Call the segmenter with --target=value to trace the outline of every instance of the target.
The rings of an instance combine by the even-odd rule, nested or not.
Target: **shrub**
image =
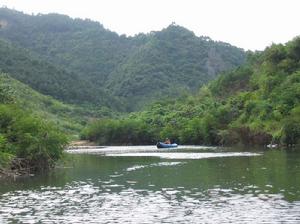
[[[53,125],[20,109],[14,105],[0,105],[0,153],[7,153],[28,160],[32,167],[36,169],[46,169],[54,165],[54,162],[60,158],[67,143],[67,137],[62,133]]]

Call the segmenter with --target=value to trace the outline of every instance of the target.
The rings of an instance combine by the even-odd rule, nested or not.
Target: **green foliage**
[[[7,169],[7,168],[9,165],[14,156],[12,154],[3,152],[0,149],[0,172],[2,168],[3,169]]]
[[[103,145],[110,144],[124,144],[129,145],[127,144],[133,145],[132,144],[136,145],[141,144],[153,144],[155,141],[155,133],[151,130],[149,128],[144,122],[137,120],[130,120],[126,119],[124,120],[120,120],[104,119],[93,123],[93,124],[84,130],[82,134],[82,138],[88,139],[88,140],[96,142]]]
[[[5,148],[6,150],[7,145],[7,141],[6,137],[2,134],[0,134],[0,151],[3,152],[4,152]]]
[[[211,82],[209,87],[213,93],[215,95],[219,97],[227,97],[236,93],[236,92],[240,92],[242,90],[247,91],[249,88],[249,84],[250,78],[253,72],[251,68],[245,66],[237,69],[224,75],[222,75],[217,79]]]
[[[11,86],[6,83],[1,80],[0,83],[0,103],[8,104],[9,103],[13,103],[15,100],[15,93]],[[3,76],[0,72],[0,79]]]
[[[290,145],[299,143],[300,135],[300,55],[300,37],[284,45],[272,45],[263,52],[250,55],[250,61],[236,70],[224,74],[207,86],[202,88],[196,96],[187,98],[183,97],[177,100],[158,102],[149,107],[145,111],[132,114],[128,117],[131,121],[142,120],[148,125],[148,130],[155,130],[155,133],[160,133],[157,140],[170,136],[175,142],[183,144],[194,144],[227,145],[240,143],[254,145],[266,145],[272,142]],[[120,130],[116,129],[109,134],[113,135]]]
[[[92,117],[113,117],[116,113],[112,112],[112,110],[106,107],[92,107],[87,105],[83,106],[65,104],[54,99],[52,97],[43,95],[32,89],[28,86],[12,78],[7,74],[0,73],[0,103],[12,103],[16,104],[23,109],[32,113],[42,118],[50,121],[55,124],[60,130],[71,136],[76,137],[88,120]]]
[[[105,29],[101,24],[88,20],[72,19],[66,16],[54,14],[30,16],[13,10],[0,8],[0,18],[8,24],[0,30],[0,36],[14,45],[3,51],[3,62],[0,68],[39,91],[70,103],[91,103],[95,105],[105,106],[122,111],[127,110],[136,110],[156,100],[167,96],[172,97],[178,96],[183,92],[194,92],[201,86],[214,78],[221,72],[239,66],[245,60],[245,52],[226,43],[213,41],[207,37],[197,37],[190,31],[182,27],[173,24],[161,31],[137,35],[133,37],[120,36],[115,33]],[[14,49],[13,46],[19,46],[27,50],[27,52],[19,48]]]
[[[7,154],[26,159],[37,169],[42,169],[51,167],[61,156],[64,148],[67,143],[67,137],[51,124],[29,114],[20,109],[15,105],[6,105],[0,104],[0,151],[3,158]]]
[[[293,145],[299,143],[300,139],[300,107],[299,103],[298,106],[292,109],[291,114],[289,117],[284,119],[284,122],[282,130],[282,140],[285,144],[289,145]]]
[[[103,144],[149,144],[167,137],[179,143],[202,144],[230,144],[240,142],[247,144],[264,144],[273,141],[291,145],[299,142],[300,64],[300,38],[298,37],[286,44],[272,45],[263,52],[247,53],[248,61],[242,66],[245,56],[245,52],[228,44],[214,41],[206,37],[197,37],[185,28],[173,24],[161,31],[137,35],[133,37],[120,36],[103,28],[101,24],[87,20],[74,19],[55,14],[31,16],[12,10],[0,8],[0,18],[6,25],[0,28],[0,37],[4,39],[0,41],[0,69],[37,90],[43,93],[64,101],[88,106],[89,111],[79,106],[66,105],[47,97],[43,96],[5,75],[0,75],[0,103],[14,103],[23,109],[31,107],[42,117],[47,117],[63,130],[77,131],[96,117],[101,119],[90,124],[83,132],[82,137]],[[11,144],[14,138],[18,139],[28,150],[38,154],[37,148],[42,147],[40,140],[45,135],[38,135],[50,127],[38,122],[37,126],[31,125],[34,120],[29,116],[28,120],[23,118],[11,129],[14,136],[8,131],[0,134],[1,147],[19,153],[17,146]],[[117,120],[113,119],[112,110],[126,111],[138,109],[155,101],[152,105],[145,107],[144,111],[136,112]],[[219,73],[240,66],[231,72],[225,72],[214,81],[203,87],[209,81],[216,78]],[[46,141],[50,146],[60,137],[52,134],[53,138]],[[3,125],[11,122],[9,115],[3,114]],[[178,97],[178,101],[165,99]],[[191,92],[197,95],[190,96]],[[201,85],[200,91],[196,93]]]
[[[92,104],[106,106],[116,109],[120,109],[121,102],[90,83],[83,78],[74,73],[61,68],[58,66],[40,59],[38,56],[31,52],[22,48],[14,46],[5,41],[0,40],[0,71],[11,74],[10,75],[14,78],[30,86],[34,89],[46,95],[50,95],[55,98],[70,103],[79,103]]]
[[[197,37],[190,31],[182,27],[175,25],[171,25],[161,31],[152,33],[147,38],[148,42],[137,51],[130,55],[124,64],[111,74],[110,80],[108,80],[108,87],[112,89],[117,96],[133,99],[131,105],[131,107],[136,107],[141,98],[148,103],[149,100],[158,99],[168,96],[179,96],[181,92],[194,92],[201,86],[216,77],[222,71],[230,69],[242,63],[244,58],[242,51],[227,44],[213,41],[203,37]]]

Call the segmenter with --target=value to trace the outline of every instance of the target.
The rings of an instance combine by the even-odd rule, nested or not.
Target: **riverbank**
[[[30,160],[22,158],[13,158],[5,167],[1,167],[0,170],[0,179],[9,178],[14,178],[24,176],[33,176],[36,169],[36,167],[31,164]]]
[[[91,141],[85,140],[79,140],[75,141],[72,141],[69,145],[68,147],[74,147],[89,146],[96,146],[96,143]]]
[[[77,141],[73,141],[68,145],[66,149],[69,150],[75,150],[85,149],[98,148],[96,149],[100,148],[104,148],[106,146],[99,146],[94,142],[89,141],[85,140],[79,140]]]
[[[13,178],[23,177],[30,176],[34,176],[36,172],[39,172],[44,170],[48,170],[55,166],[55,163],[50,163],[46,166],[40,166],[44,163],[38,161],[40,160],[38,158],[35,162],[25,158],[13,158],[13,155],[7,154],[7,152],[4,156],[4,154],[0,154],[0,179]],[[93,148],[97,147],[98,148],[104,148],[102,147],[96,146],[96,144],[92,142],[88,141],[73,141],[66,147],[64,148],[69,149],[88,149],[92,147]],[[40,158],[41,161],[43,161],[43,158]]]

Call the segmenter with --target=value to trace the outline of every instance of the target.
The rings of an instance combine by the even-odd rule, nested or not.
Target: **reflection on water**
[[[46,223],[54,220],[60,223],[77,223],[92,222],[99,223],[116,222],[123,223],[129,221],[133,223],[155,223],[164,222],[173,223],[182,221],[188,223],[224,223],[228,222],[243,223],[257,221],[255,223],[275,221],[273,222],[290,221],[299,222],[300,202],[287,203],[281,195],[263,194],[259,194],[255,196],[252,194],[236,194],[233,190],[217,188],[205,191],[195,188],[187,190],[182,187],[170,188],[163,188],[159,190],[151,189],[135,189],[121,185],[109,183],[103,184],[102,187],[96,186],[88,181],[86,182],[75,182],[62,188],[52,187],[42,187],[37,191],[20,191],[7,193],[2,196],[1,205],[2,221],[14,221],[21,220],[28,223],[39,222]]]
[[[251,156],[257,156],[261,154],[255,153],[249,153],[243,152],[239,153],[239,152],[218,153],[188,153],[178,152],[174,153],[168,152],[169,153],[163,152],[158,152],[154,153],[150,152],[146,153],[147,152],[143,152],[139,153],[107,153],[106,156],[123,157],[159,157],[165,159],[198,159],[213,158],[222,157]]]
[[[0,223],[54,223],[184,223],[283,223],[300,223],[300,154],[295,152],[277,151],[271,151],[255,153],[235,152],[223,152],[225,150],[196,148],[190,149],[178,149],[174,151],[158,151],[149,147],[138,153],[135,147],[126,147],[115,150],[108,149],[100,152],[92,151],[93,155],[79,154],[70,155],[68,168],[60,168],[46,175],[37,176],[30,179],[21,179],[14,182],[1,183],[0,190]]]

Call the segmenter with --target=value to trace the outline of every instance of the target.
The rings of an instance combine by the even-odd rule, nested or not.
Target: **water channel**
[[[15,180],[0,181],[0,223],[300,223],[300,150],[264,150],[204,147],[190,146],[182,146],[174,150],[158,150],[153,146],[109,147],[97,149],[71,150],[67,154],[66,162],[47,174],[42,174],[27,178],[19,178]]]

